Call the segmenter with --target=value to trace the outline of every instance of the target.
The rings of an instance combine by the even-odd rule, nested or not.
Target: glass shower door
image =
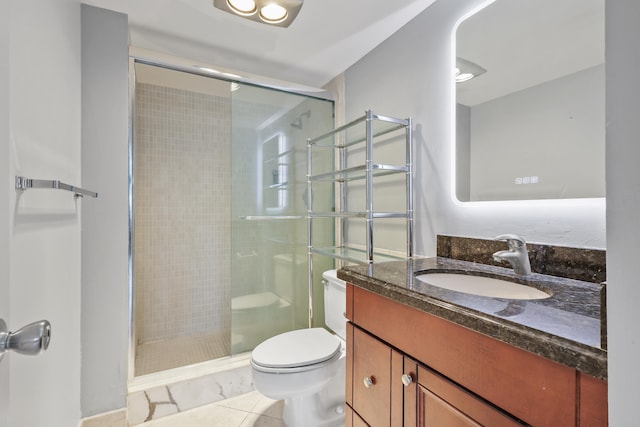
[[[231,321],[231,353],[236,354],[252,350],[259,343],[276,334],[309,326],[309,309],[306,206],[306,138],[325,132],[333,128],[333,102],[266,88],[234,83],[231,95]],[[314,287],[314,313],[322,313],[322,290],[320,285]],[[320,260],[320,270],[332,268],[333,260]],[[327,224],[325,232],[333,240],[333,224]],[[315,316],[317,325],[323,325],[323,317]],[[333,204],[332,191],[326,198]]]

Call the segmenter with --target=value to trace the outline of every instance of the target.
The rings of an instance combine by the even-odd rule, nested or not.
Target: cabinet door
[[[580,427],[603,427],[608,425],[608,391],[606,382],[581,373],[579,374],[580,390],[580,402],[579,407],[580,423]]]
[[[418,391],[420,411],[418,425],[422,427],[436,427],[440,426],[455,427],[482,427],[480,425],[450,404],[439,397],[421,385]]]
[[[368,427],[367,423],[366,423],[352,410],[350,406],[346,405],[345,420],[345,427]]]
[[[355,327],[353,333],[353,408],[371,427],[390,426],[391,412],[391,380],[391,348],[375,338]]]
[[[418,365],[416,361],[393,349],[392,358],[392,403],[391,407],[392,415],[392,427],[416,427],[417,423],[417,403]]]
[[[521,423],[478,397],[428,368],[419,365],[418,370],[418,420],[417,425],[421,427],[439,427],[443,426],[450,427],[522,427]]]

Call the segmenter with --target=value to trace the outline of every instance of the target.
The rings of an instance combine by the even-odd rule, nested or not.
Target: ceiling
[[[314,88],[321,87],[353,64],[436,0],[306,0],[296,20],[287,28],[274,27],[237,17],[213,7],[213,0],[82,0],[87,4],[127,14],[129,18],[130,44],[135,47],[187,59],[198,65],[223,68],[240,75],[247,74],[258,75]]]

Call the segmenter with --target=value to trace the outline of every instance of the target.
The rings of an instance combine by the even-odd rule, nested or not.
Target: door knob
[[[11,350],[23,355],[37,355],[48,349],[51,337],[51,326],[48,320],[43,320],[31,323],[14,332],[9,332],[4,320],[0,318],[0,360],[7,351]]]

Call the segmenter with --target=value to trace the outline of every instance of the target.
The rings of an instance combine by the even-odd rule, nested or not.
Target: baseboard
[[[113,411],[85,418],[81,420],[79,427],[126,427],[127,425],[126,417],[127,413],[125,408]]]

